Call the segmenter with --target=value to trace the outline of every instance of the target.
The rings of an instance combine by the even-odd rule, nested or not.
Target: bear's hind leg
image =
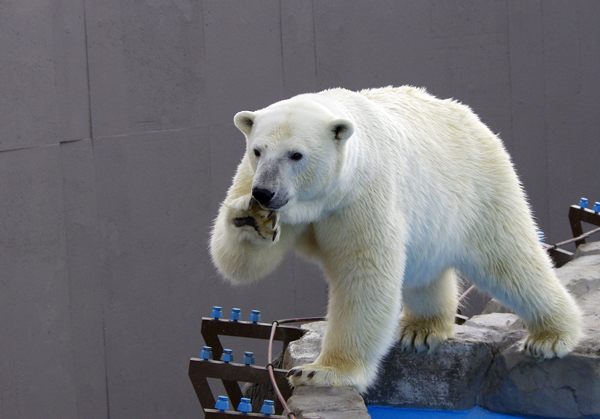
[[[518,242],[510,256],[501,247],[486,255],[488,262],[485,270],[474,275],[467,275],[475,284],[488,291],[496,298],[510,308],[525,321],[529,334],[524,343],[524,349],[527,354],[539,360],[557,357],[562,358],[576,347],[582,335],[582,319],[580,311],[573,298],[559,281],[548,257],[538,242],[531,240],[528,248]]]
[[[432,352],[444,341],[453,335],[455,315],[458,305],[457,275],[454,269],[448,268],[438,278],[426,285],[403,289],[403,308],[400,323],[400,332],[399,341],[403,350],[409,352]]]

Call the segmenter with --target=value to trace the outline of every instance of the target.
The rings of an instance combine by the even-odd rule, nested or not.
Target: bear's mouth
[[[270,202],[265,205],[259,204],[260,207],[266,210],[276,211],[279,210],[287,205],[289,201],[289,199],[285,199],[285,200],[273,202],[273,201]]]
[[[262,203],[257,200],[255,200],[256,204],[258,204],[262,209],[272,211],[276,211],[280,210],[284,207],[289,203],[289,198],[284,198],[286,199],[274,199],[266,203]]]

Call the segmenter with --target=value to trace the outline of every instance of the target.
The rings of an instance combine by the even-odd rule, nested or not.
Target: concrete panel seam
[[[0,150],[0,153],[4,153],[11,152],[26,150],[43,148],[60,146],[60,145],[64,143],[75,142],[87,140],[90,138],[82,138],[80,139],[68,140],[60,141],[57,143],[48,144],[42,145],[36,145],[20,147],[5,149]]]
[[[284,51],[283,28],[283,22],[281,0],[280,0],[278,4],[279,10],[279,26],[280,54],[281,64],[282,90],[285,95],[285,68]]]
[[[87,14],[86,5],[86,0],[82,0],[83,2],[83,29],[85,53],[85,59],[86,75],[88,110],[88,115],[89,133],[91,138],[93,138],[93,134],[92,113],[91,91],[90,80],[89,49],[88,42]]]
[[[313,36],[313,41],[314,45],[313,49],[314,57],[314,65],[315,81],[318,89],[319,84],[318,71],[318,64],[317,57],[318,59],[317,48],[317,40],[316,29],[315,10],[315,6],[314,1],[311,1],[312,12]]]

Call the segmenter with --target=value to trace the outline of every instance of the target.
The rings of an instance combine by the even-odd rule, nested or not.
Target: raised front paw
[[[279,239],[279,217],[278,212],[270,210],[266,210],[261,207],[255,199],[251,197],[244,209],[234,211],[232,221],[235,227],[242,229],[248,233],[247,238],[257,244],[262,244],[269,245],[277,243]]]
[[[346,375],[341,373],[335,368],[312,363],[291,369],[288,373],[287,376],[289,382],[292,387],[305,386],[317,386],[321,387],[338,386],[360,386],[360,384],[356,378],[350,375]]]

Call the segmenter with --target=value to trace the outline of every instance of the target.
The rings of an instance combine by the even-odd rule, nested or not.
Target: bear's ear
[[[346,119],[336,119],[330,123],[330,129],[333,133],[335,139],[341,142],[346,140],[352,135],[354,131],[354,127],[352,122]]]
[[[234,117],[234,123],[239,130],[247,136],[249,135],[251,131],[254,124],[255,114],[249,111],[242,111],[237,113]]]

